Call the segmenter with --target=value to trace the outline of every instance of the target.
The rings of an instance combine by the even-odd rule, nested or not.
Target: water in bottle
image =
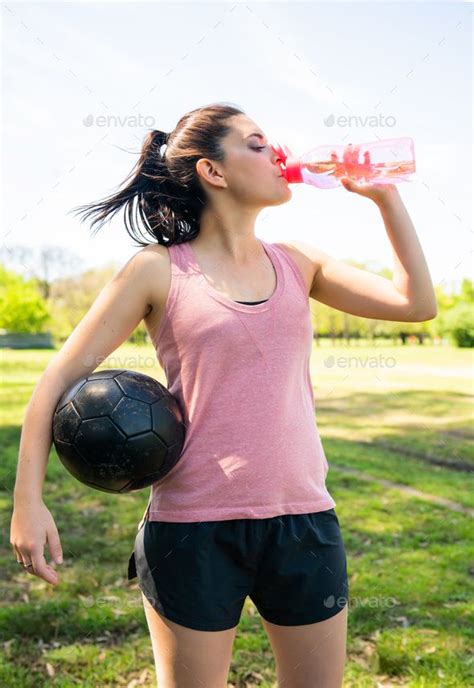
[[[280,157],[282,172],[289,183],[306,183],[322,189],[341,187],[341,177],[347,177],[358,182],[382,184],[392,184],[404,181],[411,181],[411,176],[416,170],[414,143],[410,137],[403,137],[360,144],[334,145],[322,145],[312,149],[300,157],[294,156],[290,149],[277,143],[270,146]]]

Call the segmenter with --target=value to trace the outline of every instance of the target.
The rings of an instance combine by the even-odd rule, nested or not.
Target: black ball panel
[[[56,407],[56,413],[63,407],[67,404],[73,399],[74,399],[79,390],[86,384],[86,377],[77,381],[67,390],[63,394],[59,400]]]
[[[150,404],[162,398],[163,394],[161,390],[161,385],[154,379],[142,374],[135,372],[127,371],[115,378],[117,383],[126,395],[134,399]]]
[[[55,446],[59,457],[64,466],[66,467],[75,478],[82,481],[88,477],[92,478],[93,474],[90,466],[84,462],[83,458],[75,446],[69,443],[61,441],[56,441]]]
[[[131,481],[120,491],[123,493],[127,492],[136,491],[147,487],[154,483],[159,481],[163,476],[162,470],[154,473],[148,474],[139,479],[135,479]]]
[[[128,397],[122,397],[113,411],[110,416],[112,420],[120,429],[125,435],[129,437],[136,434],[146,432],[152,430],[152,418],[149,404],[144,403]]]
[[[184,425],[184,418],[180,407],[175,397],[170,394],[165,397],[164,400],[167,404],[169,408],[179,423]]]
[[[120,388],[113,379],[105,379],[91,380],[89,378],[85,385],[79,391],[76,395],[74,401],[76,408],[83,419],[105,415],[111,413],[122,397],[122,392]]]
[[[104,370],[97,371],[88,376],[88,380],[92,379],[97,380],[104,379],[115,378],[124,372],[122,369],[102,369]],[[126,373],[131,372],[129,371],[125,371]]]
[[[170,404],[169,399],[165,398],[151,405],[151,410],[153,422],[153,430],[169,447],[178,440],[177,435],[181,436],[180,428],[183,426],[180,420],[181,414],[177,415],[174,404]]]
[[[160,439],[153,432],[149,432],[142,435],[138,435],[128,439],[123,449],[123,454],[136,466],[138,470],[148,473],[160,469],[167,455],[167,449]]]
[[[117,459],[127,438],[109,418],[106,417],[102,418],[93,418],[82,421],[74,439],[75,446],[84,458],[90,465],[94,465],[105,462],[110,464],[117,463]]]
[[[72,438],[73,439],[81,423],[81,418],[72,401],[70,401],[58,411],[56,421],[57,425],[56,432],[56,436],[57,440],[66,442]]]

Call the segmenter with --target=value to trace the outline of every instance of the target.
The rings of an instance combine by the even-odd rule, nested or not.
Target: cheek
[[[241,197],[252,198],[268,195],[268,185],[274,181],[271,176],[268,169],[268,161],[261,157],[256,153],[249,155],[245,153],[239,156],[236,156],[229,166],[231,173],[229,180],[231,187],[235,194]]]
[[[249,162],[248,160],[241,164],[237,173],[234,177],[235,188],[248,195],[253,195],[261,189],[265,184],[265,170],[254,161]]]

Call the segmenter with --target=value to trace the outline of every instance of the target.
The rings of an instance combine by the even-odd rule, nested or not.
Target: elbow
[[[431,303],[429,307],[425,313],[424,314],[423,320],[431,320],[437,317],[438,313],[438,308],[436,300],[436,298],[433,298]]]
[[[416,322],[423,322],[427,321],[432,320],[437,317],[437,311],[435,312],[430,312],[429,314],[422,316],[418,317],[416,320]]]
[[[438,316],[438,308],[435,291],[430,289],[429,292],[422,297],[410,300],[405,303],[405,314],[407,322],[423,322],[432,320]]]
[[[408,321],[415,322],[423,322],[431,320],[437,317],[438,311],[436,302],[432,307],[417,310],[416,308],[412,308],[409,312],[410,317]]]

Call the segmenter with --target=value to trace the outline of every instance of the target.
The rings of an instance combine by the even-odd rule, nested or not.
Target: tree
[[[0,263],[0,328],[17,333],[36,333],[45,331],[45,326],[50,322],[50,315],[47,305],[40,292],[36,279],[27,279],[7,269]]]
[[[441,337],[449,335],[452,341],[458,346],[474,346],[470,342],[472,338],[472,330],[473,316],[472,316],[474,296],[474,286],[471,280],[464,278],[461,283],[461,288],[459,293],[444,293],[440,286],[435,287],[435,291],[438,307],[438,315],[433,321],[429,321],[431,334]]]
[[[9,246],[5,244],[0,250],[0,254],[6,265],[12,266],[15,270],[20,271],[27,277],[36,278],[38,286],[44,299],[49,299],[52,281],[69,273],[81,265],[82,259],[61,246],[47,245],[36,248],[23,245],[15,245]]]
[[[50,291],[50,308],[55,322],[55,333],[61,341],[66,339],[84,316],[90,308],[105,284],[113,278],[117,271],[117,266],[111,263],[99,268],[92,268],[76,276],[60,278],[52,283]]]
[[[445,319],[445,330],[450,336],[454,343],[459,347],[474,347],[474,312],[471,304],[465,303],[459,303],[447,312]]]

